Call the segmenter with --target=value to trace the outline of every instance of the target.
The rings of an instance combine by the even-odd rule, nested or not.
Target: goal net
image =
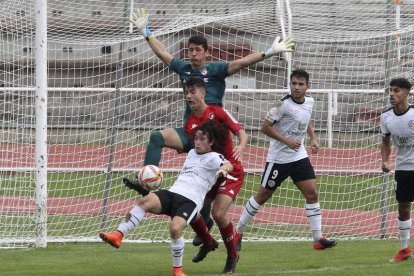
[[[128,19],[132,11],[139,7],[146,8],[150,15],[150,29],[176,59],[186,59],[186,42],[191,35],[204,34],[210,43],[211,61],[230,61],[268,48],[277,36],[293,36],[298,46],[293,54],[276,56],[249,67],[228,78],[224,105],[243,125],[249,136],[249,145],[242,159],[246,174],[244,185],[228,214],[236,224],[247,200],[257,191],[267,155],[268,139],[259,131],[265,114],[276,101],[288,93],[289,72],[297,67],[307,70],[311,75],[309,93],[315,100],[313,123],[321,148],[319,152],[310,156],[318,176],[318,186],[323,217],[323,232],[330,237],[341,239],[397,237],[393,174],[381,174],[379,144],[379,117],[383,108],[388,105],[387,88],[391,78],[404,77],[414,81],[414,1],[350,1],[304,0],[217,0],[145,1],[123,0],[48,0],[47,5],[47,85],[47,241],[98,241],[98,232],[115,230],[138,196],[122,184],[122,177],[133,177],[143,163],[146,145],[151,131],[182,126],[184,100],[178,76],[157,58],[137,30],[131,33]],[[36,30],[37,0],[5,0],[0,15],[0,111],[1,117],[0,144],[0,247],[32,247],[36,239],[38,220],[36,200],[36,121]],[[244,240],[276,240],[311,239],[304,208],[304,198],[289,179],[278,189],[245,230]],[[169,239],[169,218],[151,215],[126,237],[128,241],[160,241]],[[165,173],[164,188],[171,186],[186,156],[164,148],[160,166]],[[193,234],[190,228],[185,231],[185,239],[191,239]],[[213,234],[220,239],[217,229],[213,227]]]

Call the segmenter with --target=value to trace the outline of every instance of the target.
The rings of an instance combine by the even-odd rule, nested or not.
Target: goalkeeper
[[[289,37],[280,42],[280,37],[276,38],[272,46],[266,51],[254,53],[240,59],[229,62],[216,62],[208,63],[206,62],[209,55],[208,44],[204,36],[198,35],[190,37],[188,43],[188,56],[189,62],[176,59],[169,53],[161,42],[154,36],[149,27],[149,16],[145,9],[138,9],[130,20],[138,29],[145,38],[154,53],[179,76],[183,87],[186,80],[190,77],[200,77],[206,82],[206,93],[205,102],[209,105],[217,105],[222,106],[222,101],[225,90],[225,78],[236,73],[241,69],[259,62],[282,52],[292,52],[296,43]],[[166,147],[174,149],[180,153],[187,152],[192,148],[186,136],[183,128],[171,128],[151,133],[144,161],[144,165],[150,164],[159,165],[162,147]],[[184,117],[185,121],[191,112],[187,103]]]
[[[206,91],[205,102],[209,105],[216,105],[221,106],[225,91],[225,78],[238,72],[244,68],[269,58],[280,53],[293,51],[295,46],[294,39],[287,37],[282,42],[278,36],[269,49],[260,52],[254,53],[239,59],[228,62],[215,62],[207,63],[207,59],[209,55],[208,43],[205,37],[201,35],[196,35],[189,38],[187,55],[189,62],[176,59],[170,54],[164,46],[154,35],[151,31],[149,25],[149,16],[145,9],[138,9],[130,20],[137,28],[147,41],[154,54],[179,75],[183,87],[189,77],[201,77],[206,83]],[[144,165],[159,165],[161,157],[162,148],[167,147],[175,150],[179,153],[188,152],[191,148],[191,144],[185,134],[184,128],[172,128],[151,132],[144,160]],[[213,223],[210,217],[210,206],[204,206],[202,213],[210,229]],[[184,118],[184,122],[191,112],[187,103]],[[238,147],[236,147],[235,157],[237,158],[243,154]],[[139,192],[144,195],[149,192],[138,188]],[[195,238],[194,245],[200,245],[200,240]]]

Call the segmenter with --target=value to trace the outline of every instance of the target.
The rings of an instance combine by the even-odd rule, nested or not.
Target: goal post
[[[145,39],[135,30],[130,34],[128,19],[132,10],[142,6],[150,12],[150,29],[176,59],[187,59],[187,39],[194,34],[205,34],[210,46],[210,61],[227,62],[270,47],[276,36],[292,35],[297,42],[296,52],[286,56],[276,56],[242,70],[226,79],[225,108],[242,123],[250,139],[242,160],[246,174],[245,182],[229,214],[233,222],[237,223],[245,203],[257,191],[267,155],[268,139],[259,131],[266,113],[278,99],[289,93],[289,75],[292,69],[301,68],[310,72],[310,95],[316,100],[312,121],[321,149],[310,157],[317,173],[324,233],[339,239],[356,239],[397,237],[396,216],[392,174],[384,175],[380,169],[380,155],[379,116],[388,102],[387,90],[390,79],[404,76],[414,83],[414,2],[373,0],[353,1],[303,0],[220,0],[202,1],[196,0],[174,1],[149,0],[145,2],[129,0],[49,0],[40,13],[40,0],[6,0],[0,15],[0,113],[1,119],[0,140],[0,248],[46,246],[47,242],[74,241],[97,242],[99,230],[115,230],[138,196],[122,184],[122,177],[133,177],[143,163],[148,138],[151,131],[182,126],[184,99],[178,76],[154,55]],[[245,230],[244,237],[247,241],[266,240],[307,240],[311,238],[304,210],[304,198],[289,179],[278,189]],[[150,215],[126,237],[129,242],[165,241],[169,239],[168,218]],[[164,148],[160,165],[164,175],[163,188],[171,186],[186,157]],[[187,228],[184,239],[191,240],[193,233]],[[213,227],[213,235],[220,240],[219,231]],[[40,206],[47,207],[47,214],[38,210]],[[41,31],[44,26],[47,17],[47,34]]]
[[[36,80],[35,109],[35,119],[36,123],[35,132],[35,145],[36,191],[36,247],[47,247],[47,170],[48,166],[47,141],[47,102],[48,98],[47,87],[47,30],[47,0],[36,0],[35,6],[36,14],[35,50]]]

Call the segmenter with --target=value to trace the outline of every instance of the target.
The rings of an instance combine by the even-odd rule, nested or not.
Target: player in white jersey
[[[242,213],[236,229],[237,233],[235,238],[238,250],[241,250],[241,240],[243,233],[245,227],[256,214],[264,203],[271,197],[273,193],[282,183],[286,178],[290,176],[294,183],[304,196],[306,200],[305,208],[307,217],[312,231],[314,249],[320,250],[332,247],[336,245],[336,241],[328,239],[322,235],[321,226],[322,217],[318,197],[315,172],[309,160],[307,152],[303,143],[307,133],[310,136],[312,152],[317,153],[319,146],[317,141],[310,121],[314,102],[313,98],[304,95],[309,87],[309,74],[303,70],[295,70],[291,73],[290,81],[291,94],[285,97],[272,108],[269,111],[262,125],[262,132],[270,137],[270,145],[268,153],[266,165],[261,180],[261,185],[256,195],[250,198],[245,207]]]
[[[210,152],[203,154],[197,153],[195,149],[191,149],[188,154],[182,169],[176,181],[169,191],[185,197],[196,203],[197,210],[200,211],[202,207],[206,193],[212,188],[212,179],[214,179],[216,175],[217,169],[223,163],[224,159],[223,155],[214,152]],[[201,131],[197,131],[196,136],[197,140]],[[193,184],[197,182],[197,186]]]
[[[380,122],[380,126],[382,137],[381,153],[382,161],[382,170],[387,173],[392,169],[389,163],[389,158],[391,151],[391,137],[397,150],[396,159],[395,174],[396,188],[395,186],[396,199],[398,203],[398,227],[400,242],[400,250],[389,262],[394,263],[409,259],[413,256],[410,246],[410,234],[412,222],[410,217],[411,207],[411,203],[414,199],[414,106],[410,105],[408,101],[410,90],[412,86],[408,80],[404,78],[397,78],[390,81],[389,97],[392,107],[384,111],[381,115]]]
[[[218,176],[226,176],[233,168],[230,162],[225,159],[219,152],[223,152],[224,143],[227,139],[228,131],[225,126],[217,123],[213,120],[208,120],[205,124],[201,125],[195,133],[194,142],[194,148],[189,153],[181,171],[173,185],[169,190],[163,189],[150,194],[137,200],[136,204],[126,216],[125,221],[121,223],[116,231],[109,233],[102,232],[99,234],[102,240],[117,248],[121,245],[123,237],[130,231],[136,227],[144,217],[145,213],[160,214],[170,215],[171,219],[170,227],[171,249],[173,260],[173,276],[185,276],[182,268],[184,245],[183,230],[192,220],[196,219],[200,211],[207,193],[214,184]],[[213,247],[211,251],[217,249],[218,244],[209,233],[204,223],[204,231],[201,237],[205,245]]]

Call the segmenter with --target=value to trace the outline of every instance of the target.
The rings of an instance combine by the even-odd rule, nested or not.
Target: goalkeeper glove
[[[153,35],[149,28],[149,15],[145,9],[143,8],[137,10],[135,13],[132,13],[132,18],[129,19],[129,22],[134,24],[145,38],[148,40],[153,37]]]
[[[280,37],[278,36],[277,36],[271,47],[263,52],[262,57],[266,59],[271,57],[281,52],[291,52],[293,51],[295,46],[295,42],[292,38],[288,37],[287,37],[282,41],[280,41]]]

